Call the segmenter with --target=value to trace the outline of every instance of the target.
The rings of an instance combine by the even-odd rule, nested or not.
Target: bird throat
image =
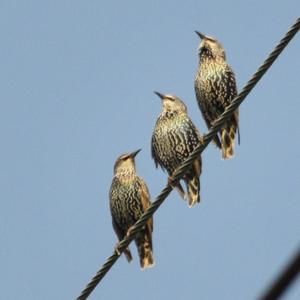
[[[124,183],[128,182],[132,182],[136,175],[135,169],[131,168],[133,169],[119,169],[115,176],[116,177],[118,178],[120,182]]]

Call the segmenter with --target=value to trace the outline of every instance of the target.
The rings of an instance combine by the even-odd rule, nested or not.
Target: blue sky
[[[150,140],[154,124],[161,108],[154,90],[179,95],[187,104],[191,118],[203,134],[207,131],[195,101],[193,82],[198,62],[197,51],[199,40],[193,30],[216,36],[225,47],[228,60],[235,71],[239,89],[244,85],[298,16],[300,4],[297,0],[271,2],[258,0],[248,1],[145,1],[2,1],[0,5],[0,56],[1,104],[0,119],[1,153],[0,261],[1,300],[74,299],[112,252],[116,239],[111,224],[108,197],[115,159],[122,153],[143,148],[137,159],[138,172],[148,184],[152,197],[156,196],[165,185],[167,176],[160,169],[156,170],[150,155]],[[143,299],[255,299],[272,281],[299,245],[300,211],[299,100],[300,40],[298,34],[241,106],[241,146],[236,148],[236,157],[230,161],[222,161],[220,152],[211,144],[203,154],[202,203],[191,209],[173,192],[155,215],[154,242],[155,268],[140,272],[135,246],[131,246],[135,261],[131,265],[122,257],[88,299],[131,299],[143,294]],[[300,280],[287,293],[285,299],[295,300],[300,298]]]

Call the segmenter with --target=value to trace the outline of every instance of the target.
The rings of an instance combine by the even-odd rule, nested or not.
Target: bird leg
[[[132,231],[134,227],[135,226],[130,226],[128,230],[127,229],[126,237],[129,237],[130,236]]]
[[[175,181],[172,175],[171,174],[168,178],[168,184],[172,187],[178,191],[183,200],[186,200],[186,195],[180,183],[179,182],[175,183],[174,181]]]
[[[134,228],[134,226],[130,226],[128,230],[127,229],[126,238],[130,236],[132,231]],[[120,257],[121,253],[119,249],[119,246],[120,242],[118,242],[115,246],[115,250]]]
[[[130,226],[128,230],[127,229],[126,238],[130,236],[132,231],[134,228],[134,226]],[[118,242],[115,246],[115,250],[118,255],[120,256],[121,254],[120,249],[119,251],[119,246],[120,242]]]
[[[117,242],[114,249],[115,249],[116,252],[119,257],[121,254],[120,250],[119,249],[119,244],[121,243]]]

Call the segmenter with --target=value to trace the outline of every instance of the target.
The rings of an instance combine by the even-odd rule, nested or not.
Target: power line
[[[260,299],[261,300],[275,300],[282,296],[285,291],[290,284],[296,279],[297,275],[299,275],[300,271],[300,249],[298,249],[298,251],[292,259],[280,274],[278,277],[265,293]]]
[[[128,246],[135,236],[145,225],[147,221],[155,212],[171,192],[175,183],[180,180],[193,162],[204,150],[232,114],[239,106],[254,87],[288,44],[293,38],[300,28],[300,17],[294,24],[264,62],[259,68],[239,94],[226,109],[222,115],[216,120],[208,133],[203,138],[202,143],[197,146],[193,152],[174,172],[171,178],[169,178],[167,185],[156,198],[155,200],[131,229],[129,234],[119,243],[118,249],[121,254]],[[110,269],[120,256],[115,250],[114,252],[108,259],[86,287],[81,293],[77,300],[86,300],[90,294]]]

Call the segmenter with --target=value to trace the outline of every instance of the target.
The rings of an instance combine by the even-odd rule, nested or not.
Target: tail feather
[[[186,200],[187,196],[181,184],[180,183],[179,181],[175,186],[176,189],[183,200]]]
[[[189,180],[187,185],[188,191],[188,195],[189,205],[190,207],[194,206],[197,202],[200,202],[200,185],[199,178],[195,176],[190,180]]]
[[[229,133],[226,129],[222,129],[221,138],[222,136],[222,158],[225,159],[229,159],[233,157],[234,155],[234,138],[231,137],[230,132],[229,130]]]
[[[146,251],[144,256],[141,260],[140,258],[140,265],[142,269],[142,270],[147,268],[151,268],[155,266],[155,264],[152,250],[148,250],[150,251]]]
[[[221,129],[222,152],[222,158],[225,159],[229,159],[233,157],[234,156],[235,138],[236,133],[238,132],[238,143],[240,143],[240,133],[238,125],[238,111],[236,111],[231,119],[224,128]]]
[[[200,176],[202,168],[202,166],[201,157],[194,162],[194,163],[191,169],[185,176],[185,181],[187,186],[189,206],[190,207],[194,206],[196,203],[200,202],[201,198],[200,197]]]
[[[141,233],[140,235],[139,233],[135,241],[136,243],[140,259],[140,265],[142,270],[144,269],[153,267],[155,264],[152,247],[152,237],[150,232],[146,229],[142,232]]]
[[[132,260],[133,259],[130,251],[129,248],[126,248],[123,252],[128,262],[130,263]]]

